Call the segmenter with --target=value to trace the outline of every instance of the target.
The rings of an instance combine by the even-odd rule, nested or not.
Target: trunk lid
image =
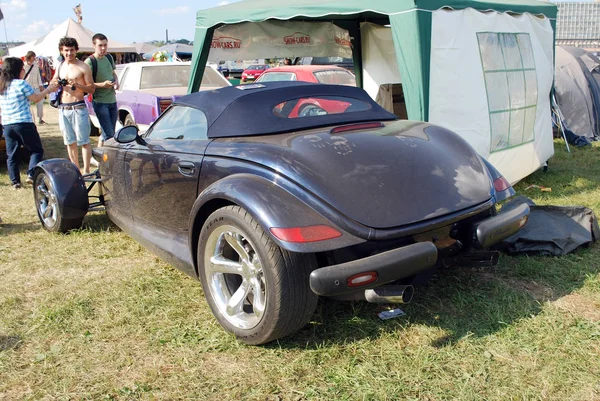
[[[219,139],[212,142],[206,153],[250,160],[275,170],[302,186],[349,218],[366,226],[379,229],[396,227],[427,219],[438,217],[483,203],[492,197],[492,184],[485,166],[474,150],[462,138],[450,131],[427,123],[410,121],[394,121],[383,124],[381,128],[330,133],[330,128],[295,133],[255,137]]]

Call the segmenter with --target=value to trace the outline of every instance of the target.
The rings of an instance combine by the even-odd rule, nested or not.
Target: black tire
[[[132,116],[129,114],[127,114],[125,118],[123,123],[123,127],[128,126],[136,126],[137,128],[137,125],[134,120]]]
[[[57,232],[66,233],[71,230],[77,229],[82,226],[83,218],[69,219],[64,218],[61,210],[62,206],[57,198],[56,193],[51,181],[44,171],[38,168],[35,173],[33,178],[34,186],[34,197],[36,205],[36,210],[41,223],[44,229],[51,232]]]
[[[309,273],[316,268],[316,260],[314,255],[293,253],[284,250],[274,243],[248,212],[237,206],[229,206],[220,209],[211,214],[202,228],[199,238],[198,254],[199,275],[208,304],[220,324],[244,343],[251,345],[264,344],[294,333],[308,323],[316,307],[318,298],[309,287]],[[244,264],[240,255],[244,255],[249,262]],[[241,253],[235,250],[241,248]]]

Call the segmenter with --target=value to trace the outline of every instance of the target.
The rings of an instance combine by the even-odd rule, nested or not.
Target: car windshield
[[[187,87],[190,75],[190,65],[172,65],[146,66],[142,68],[141,76],[140,89],[168,88],[169,87]],[[227,82],[218,71],[215,71],[212,67],[206,66],[201,83],[201,87],[221,87],[228,86]]]
[[[261,70],[265,69],[265,66],[263,65],[252,65],[248,67],[247,70]]]
[[[170,87],[177,87],[188,86],[188,84],[190,73],[190,65],[162,65],[158,66],[146,66],[142,68],[140,85],[140,89],[148,89]]]
[[[316,71],[313,73],[318,82],[326,84],[336,84],[341,85],[356,86],[355,77],[350,72],[343,70],[324,70],[322,71]]]
[[[265,82],[286,81],[296,81],[297,79],[296,74],[291,72],[264,72],[259,78],[256,82]]]

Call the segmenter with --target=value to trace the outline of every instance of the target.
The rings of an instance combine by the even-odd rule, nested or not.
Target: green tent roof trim
[[[284,3],[278,0],[247,0],[205,10],[198,11],[196,24],[197,28],[210,28],[220,24],[231,24],[243,22],[258,22],[270,19],[288,20],[309,18],[314,19],[333,19],[346,18],[350,16],[373,16],[379,14],[383,16],[388,16],[412,10],[434,11],[443,8],[461,9],[470,8],[482,11],[492,10],[498,12],[529,13],[555,19],[557,14],[557,6],[549,2],[530,0],[497,0],[493,1],[479,0],[452,0],[448,1],[432,0],[378,0],[375,6],[365,7],[365,0],[335,0],[327,2],[320,0],[309,0],[291,1]]]

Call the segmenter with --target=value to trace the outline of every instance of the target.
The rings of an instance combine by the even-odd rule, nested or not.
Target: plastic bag
[[[59,86],[58,90],[55,92],[50,93],[49,96],[50,105],[55,108],[58,108],[61,103],[62,87],[63,86]]]

